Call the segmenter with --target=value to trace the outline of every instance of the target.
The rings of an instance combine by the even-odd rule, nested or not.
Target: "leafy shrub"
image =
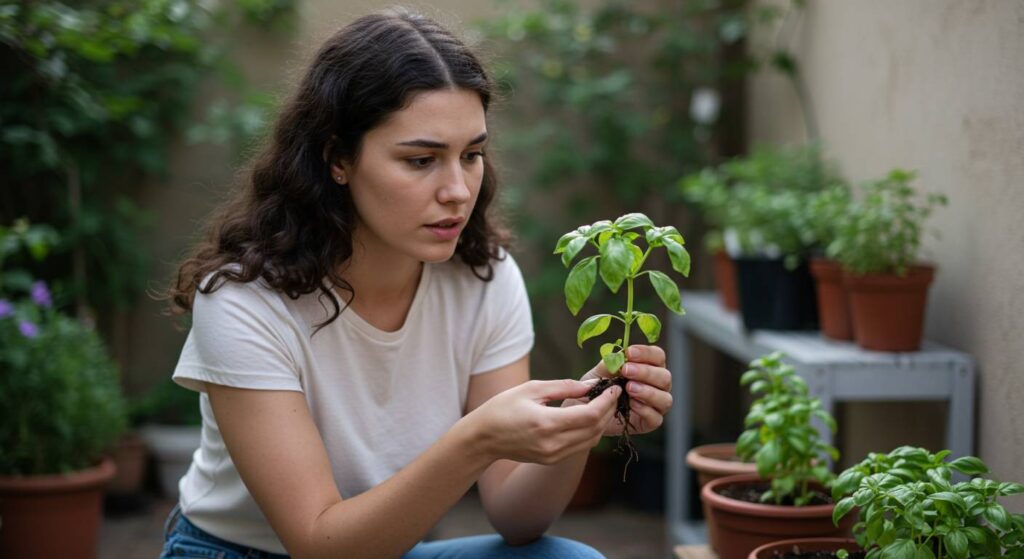
[[[871,453],[865,460],[843,472],[833,484],[833,495],[838,501],[832,518],[837,522],[857,507],[858,521],[854,526],[854,534],[859,545],[868,551],[867,559],[892,558],[932,558],[1007,557],[1019,559],[1024,557],[1024,515],[1008,513],[996,498],[1024,493],[1024,485],[975,477],[969,481],[952,483],[952,472],[975,476],[989,472],[987,466],[976,457],[962,457],[947,463],[948,450],[933,454],[924,449],[904,446],[887,453]]]
[[[797,506],[809,504],[815,495],[811,484],[814,480],[828,487],[833,478],[828,466],[827,458],[838,459],[838,450],[822,442],[819,432],[811,423],[812,418],[819,418],[833,433],[837,427],[831,415],[823,409],[818,399],[809,397],[806,382],[795,374],[793,367],[782,363],[782,353],[776,352],[750,362],[751,368],[741,378],[741,385],[749,386],[752,394],[761,394],[753,403],[745,419],[746,429],[737,440],[737,455],[744,460],[755,462],[759,475],[771,479],[771,489],[762,496],[762,500],[781,504],[790,497]]]

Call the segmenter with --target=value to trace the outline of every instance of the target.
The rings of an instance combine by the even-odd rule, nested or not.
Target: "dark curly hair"
[[[190,313],[197,292],[209,294],[228,281],[249,282],[261,277],[272,288],[294,298],[318,290],[329,299],[334,311],[317,329],[336,320],[343,310],[331,287],[336,286],[355,297],[354,288],[339,275],[340,265],[351,257],[356,213],[349,189],[339,188],[330,175],[330,161],[357,158],[364,135],[395,112],[407,106],[417,92],[460,88],[476,92],[487,111],[494,88],[477,57],[466,45],[433,20],[406,10],[390,10],[358,19],[329,38],[316,55],[298,87],[279,113],[271,136],[241,176],[241,183],[230,199],[211,216],[206,237],[182,263],[168,295],[170,315]],[[493,166],[485,157],[482,183],[477,202],[457,245],[456,254],[483,281],[493,278],[492,262],[509,243],[509,234],[487,213],[498,187]]]

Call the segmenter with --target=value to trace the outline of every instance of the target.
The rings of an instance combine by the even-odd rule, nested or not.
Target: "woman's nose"
[[[448,166],[446,171],[442,176],[442,183],[439,189],[438,198],[441,203],[463,203],[468,202],[471,198],[472,193],[469,181],[473,180],[470,173],[462,166],[460,162]]]

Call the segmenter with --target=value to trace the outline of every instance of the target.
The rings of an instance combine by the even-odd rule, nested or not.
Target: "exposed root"
[[[617,385],[621,388],[616,407],[615,417],[624,429],[617,442],[615,452],[627,454],[627,460],[623,472],[623,482],[625,482],[629,465],[634,461],[639,461],[639,455],[634,445],[631,441],[629,430],[630,424],[630,398],[625,388],[627,380],[622,375],[613,379],[603,378],[588,392],[587,396],[591,401],[613,385]]]

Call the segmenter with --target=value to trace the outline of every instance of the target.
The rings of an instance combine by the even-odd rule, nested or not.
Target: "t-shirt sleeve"
[[[486,288],[484,308],[486,319],[482,332],[485,337],[482,351],[472,370],[472,375],[494,370],[514,362],[529,353],[533,346],[534,336],[531,311],[524,280],[521,271],[511,255],[506,254],[505,259],[494,263],[495,276]]]
[[[197,293],[192,310],[192,326],[172,378],[183,387],[205,393],[207,383],[250,389],[303,391],[298,368],[288,344],[286,323],[290,318],[285,308],[276,308],[273,293],[256,285],[226,282],[210,294]]]

